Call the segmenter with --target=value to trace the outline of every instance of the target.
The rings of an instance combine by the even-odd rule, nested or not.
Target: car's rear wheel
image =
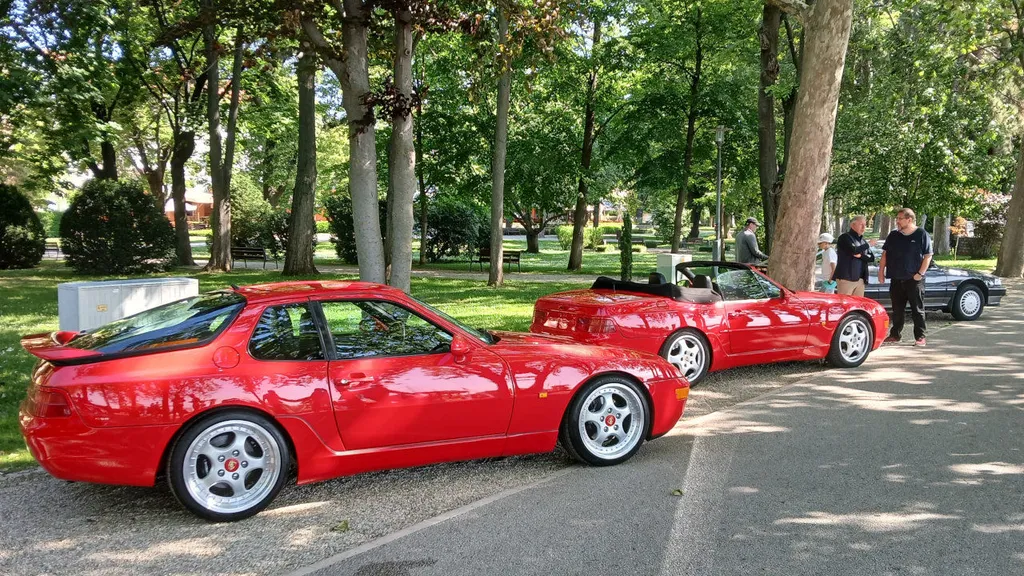
[[[865,361],[870,351],[873,339],[872,331],[869,321],[859,314],[852,314],[843,319],[833,334],[831,345],[828,355],[828,359],[831,364],[838,367],[847,368],[857,367]]]
[[[704,337],[697,329],[685,328],[672,334],[665,342],[660,351],[660,355],[679,369],[691,385],[698,383],[707,373],[710,362],[710,355],[708,346]]]
[[[646,396],[636,383],[624,377],[614,376],[604,376],[585,384],[570,403],[562,424],[561,441],[569,453],[580,461],[593,465],[606,466],[624,462],[634,455],[647,436],[650,424],[651,410]]]
[[[950,308],[952,314],[957,320],[968,321],[975,320],[980,317],[984,308],[985,299],[981,290],[978,286],[971,284],[967,284],[959,287],[951,303]]]
[[[259,414],[241,410],[231,410],[210,415],[197,421],[188,427],[177,440],[168,459],[167,477],[172,492],[184,507],[200,517],[213,521],[235,521],[255,515],[269,505],[286,481],[290,463],[288,445],[283,435],[274,423]]]

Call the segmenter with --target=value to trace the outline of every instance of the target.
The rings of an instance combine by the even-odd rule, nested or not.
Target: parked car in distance
[[[993,275],[971,270],[939,265],[933,261],[925,275],[925,291],[924,304],[926,310],[939,311],[952,314],[957,320],[975,320],[981,317],[983,311],[986,306],[998,306],[1001,300],[1006,294],[1006,289],[999,278]],[[878,264],[882,252],[881,247],[876,246],[871,248],[875,256],[875,264],[869,265],[869,281],[865,288],[865,297],[878,301],[888,310],[892,309],[889,293],[889,279],[883,285],[878,282]]]
[[[39,358],[20,415],[21,430],[34,457],[54,477],[74,481],[149,486],[164,476],[177,499],[191,512],[213,521],[239,520],[257,513],[268,505],[293,473],[301,484],[367,471],[459,460],[551,451],[560,440],[568,453],[587,463],[603,467],[630,459],[644,441],[667,433],[682,415],[689,385],[672,365],[653,355],[578,345],[564,338],[474,329],[392,287],[360,282],[293,282],[251,286],[215,292],[161,306],[83,333],[58,332],[24,337],[22,347]]]
[[[580,342],[619,346],[659,354],[677,367],[692,385],[700,381],[708,372],[746,365],[793,360],[826,358],[839,367],[857,367],[882,343],[888,329],[888,315],[879,303],[860,297],[789,291],[749,265],[716,261],[683,262],[677,266],[676,283],[667,283],[662,275],[653,272],[647,284],[599,278],[590,289],[556,293],[540,298],[535,305],[531,332],[569,336]]]

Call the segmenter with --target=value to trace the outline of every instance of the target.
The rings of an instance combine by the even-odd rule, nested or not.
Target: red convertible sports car
[[[812,292],[791,292],[763,274],[744,264],[704,261],[678,264],[675,283],[666,283],[662,274],[652,273],[648,284],[626,282],[600,277],[590,289],[557,293],[543,297],[536,302],[531,332],[570,336],[579,342],[617,346],[659,354],[678,368],[692,385],[710,372],[739,366],[791,360],[828,358],[833,365],[852,368],[863,363],[871,350],[878,348],[888,332],[888,315],[879,303],[864,298]]]
[[[571,339],[515,333],[491,333],[471,328],[391,287],[359,282],[295,282],[252,286],[210,293],[162,306],[83,333],[60,332],[23,337],[22,346],[39,359],[20,413],[20,427],[34,457],[51,475],[65,480],[146,486],[165,476],[176,498],[193,513],[216,522],[246,518],[266,507],[294,472],[300,484],[366,471],[456,460],[551,451],[559,439],[569,454],[595,466],[615,464],[629,459],[644,441],[667,433],[682,414],[689,386],[672,365],[653,355],[577,345]]]

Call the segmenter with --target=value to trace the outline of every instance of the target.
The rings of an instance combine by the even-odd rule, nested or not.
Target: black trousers
[[[905,323],[905,313],[908,302],[910,305],[913,319],[915,340],[925,338],[926,327],[924,311],[924,280],[916,281],[912,279],[905,280],[891,280],[890,285],[890,296],[893,310],[891,318],[892,322],[890,337],[899,340]]]

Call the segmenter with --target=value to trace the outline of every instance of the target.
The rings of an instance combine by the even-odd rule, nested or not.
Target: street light
[[[722,221],[723,217],[722,200],[722,145],[724,144],[725,126],[719,125],[716,130],[715,141],[717,149],[716,203],[716,239],[713,248],[712,260],[720,261],[724,259],[724,239],[722,233]]]

